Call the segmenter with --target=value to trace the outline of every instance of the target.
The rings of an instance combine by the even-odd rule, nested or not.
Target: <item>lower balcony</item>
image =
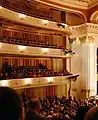
[[[3,80],[0,81],[0,86],[6,86],[11,87],[15,89],[19,89],[26,88],[34,87],[47,86],[55,85],[66,84],[72,81],[75,81],[79,75],[77,74],[74,75],[62,76],[45,77],[31,78],[17,79]]]
[[[25,46],[13,44],[5,43],[1,43],[0,41],[0,55],[3,54],[3,55],[18,56],[24,56],[33,57],[31,56],[38,57],[48,57],[61,58],[65,58],[72,57],[72,54],[68,53],[70,54],[64,54],[64,51],[62,49],[58,49],[46,48],[37,47]]]

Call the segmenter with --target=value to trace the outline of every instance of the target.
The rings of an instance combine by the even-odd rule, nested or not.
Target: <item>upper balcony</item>
[[[69,25],[62,23],[55,22],[46,20],[33,17],[25,15],[26,14],[21,14],[10,10],[3,7],[0,7],[0,17],[11,21],[15,23],[20,23],[18,24],[26,25],[32,27],[33,26],[34,27],[50,30],[58,31],[64,33],[66,35],[70,35],[72,33],[72,29]]]
[[[42,4],[41,3],[34,0],[29,1],[25,0],[26,1],[22,0],[19,1],[15,0],[17,1],[13,0],[0,0],[0,5],[8,9],[19,13],[24,14],[28,16],[35,17],[37,18],[49,20],[49,21],[60,22],[66,23],[66,14],[63,10],[63,13],[62,10],[52,7],[48,5]]]

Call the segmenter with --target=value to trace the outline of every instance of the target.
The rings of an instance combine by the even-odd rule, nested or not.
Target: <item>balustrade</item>
[[[64,37],[57,35],[46,34],[32,33],[34,32],[30,33],[26,32],[19,30],[21,31],[17,30],[13,30],[1,27],[0,30],[0,39],[1,37],[0,41],[2,42],[14,44],[24,45],[29,46],[44,47],[52,48],[63,49],[64,47],[63,43],[63,39],[62,38]]]

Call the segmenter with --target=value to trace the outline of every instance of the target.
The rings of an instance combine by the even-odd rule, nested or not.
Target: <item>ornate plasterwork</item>
[[[83,37],[79,37],[79,39],[80,43],[84,44],[85,43],[94,43],[95,39],[91,36],[81,36]]]
[[[98,38],[98,25],[96,24],[88,23],[83,24],[78,26],[73,26],[72,29],[72,33],[71,38],[76,38],[76,40],[77,40],[81,43],[95,43],[93,42],[97,39],[95,38]]]
[[[98,25],[96,24],[90,23],[86,23],[81,25],[75,26],[73,26],[72,29],[72,34],[73,38],[76,37],[87,36],[88,35],[93,36],[91,35],[98,36]]]

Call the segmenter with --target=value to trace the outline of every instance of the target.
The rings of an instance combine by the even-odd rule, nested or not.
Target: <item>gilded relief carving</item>
[[[92,36],[81,36],[83,37],[79,37],[79,40],[81,44],[88,43],[94,43],[94,39],[95,40]]]

